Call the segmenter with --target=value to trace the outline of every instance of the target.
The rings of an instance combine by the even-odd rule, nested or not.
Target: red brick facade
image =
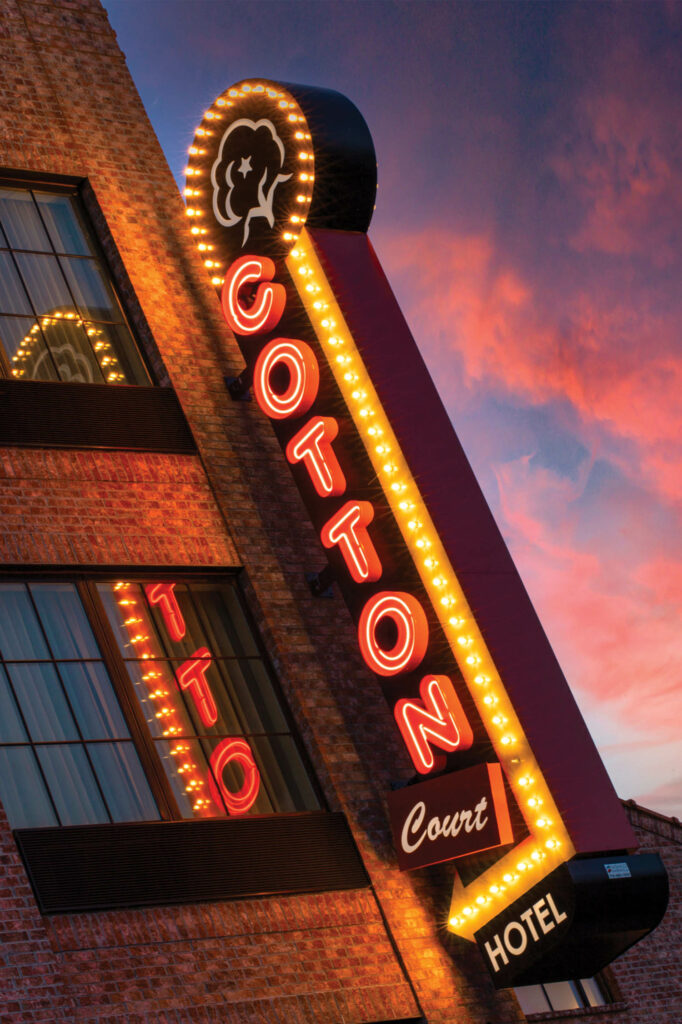
[[[6,567],[244,568],[250,604],[330,809],[345,812],[372,883],[369,890],[41,918],[5,818],[0,819],[0,1020],[6,1024],[69,1022],[261,1022],[265,1024],[335,1024],[423,1018],[431,1024],[481,1024],[524,1020],[511,992],[494,992],[477,949],[445,933],[451,871],[447,866],[408,875],[397,872],[383,799],[396,764],[408,767],[377,685],[360,662],[352,623],[340,599],[315,600],[304,575],[326,562],[270,427],[254,404],[230,401],[223,375],[240,372],[242,361],[188,233],[183,205],[101,6],[94,0],[5,0],[0,9],[0,165],[9,170],[87,178],[89,207],[132,319],[160,382],[173,385],[194,435],[199,455],[126,454],[118,452],[7,448],[0,451],[0,563]],[[651,993],[644,1006],[670,1002],[670,928],[679,927],[679,895],[671,922],[623,961],[616,974],[624,998],[634,1007],[643,962]],[[663,839],[643,824],[644,812],[633,811],[647,846]],[[612,1019],[636,1022],[645,1018],[632,1008]],[[661,1009],[660,1023],[678,1019]]]

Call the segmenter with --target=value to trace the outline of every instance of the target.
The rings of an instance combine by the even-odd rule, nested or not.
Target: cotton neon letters
[[[332,442],[338,434],[338,423],[336,418],[317,416],[312,418],[294,436],[287,445],[286,454],[288,460],[292,465],[303,461],[316,491],[322,497],[334,496],[343,494],[346,488],[346,479],[332,447]]]
[[[347,478],[333,445],[339,434],[339,420],[320,411],[320,368],[314,348],[298,338],[277,337],[267,340],[254,358],[253,389],[257,403],[266,416],[279,423],[293,422],[312,411],[312,415],[282,442],[289,464],[304,466],[315,494],[324,501],[347,493]],[[414,670],[423,662],[429,643],[429,627],[424,609],[415,596],[395,589],[372,594],[365,602],[358,619],[358,643],[366,665],[379,676],[391,678]],[[425,676],[420,687],[421,699],[397,701],[394,714],[403,739],[417,770],[424,775],[443,766],[444,753],[469,747],[473,741],[472,731],[449,679],[445,676]],[[228,271],[223,290],[223,310],[228,323],[237,333],[264,334],[278,323],[284,311],[278,284],[273,283],[274,265],[267,258],[239,256]],[[375,583],[382,577],[382,563],[370,533],[376,515],[373,502],[351,496],[330,514],[319,533],[323,546],[339,551],[351,580],[359,586]],[[212,765],[220,786],[221,770],[232,757],[242,758],[236,747],[228,747],[229,754],[216,754],[217,765]],[[257,290],[248,309],[241,300],[239,291],[247,285]],[[244,790],[248,795],[248,756],[239,761],[245,772]],[[225,797],[228,806],[239,806],[242,795]]]
[[[363,501],[345,503],[324,526],[320,537],[326,549],[338,545],[351,576],[356,583],[373,582],[380,578],[382,569],[380,561],[366,528],[375,515],[371,503]]]
[[[243,335],[256,334],[274,329],[281,318],[286,302],[286,291],[280,283],[270,283],[275,273],[275,266],[272,260],[266,257],[252,256],[243,256],[236,260],[230,267],[223,286],[221,298],[223,314],[227,323],[235,333]],[[241,300],[240,293],[245,287],[258,282],[253,302],[247,306]]]
[[[272,419],[286,419],[302,415],[309,410],[317,396],[319,385],[319,367],[312,349],[304,342],[295,339],[277,338],[266,344],[260,353],[255,365],[253,387],[256,399],[261,409]],[[283,369],[288,373],[289,381],[282,392],[273,386],[273,376],[278,369]]]
[[[425,676],[420,683],[421,701],[402,699],[397,702],[394,709],[395,718],[416,769],[422,774],[427,774],[435,769],[443,769],[445,762],[444,755],[434,755],[431,747],[435,746],[447,752],[467,749],[473,744],[473,733],[449,678],[445,676]]]
[[[419,602],[407,593],[385,591],[377,594],[370,598],[362,610],[358,627],[359,646],[365,662],[373,671],[382,676],[391,676],[410,671],[420,664],[426,652],[429,634],[426,616]],[[397,636],[394,646],[387,650],[377,640],[377,629],[384,619],[390,620],[394,625]]]

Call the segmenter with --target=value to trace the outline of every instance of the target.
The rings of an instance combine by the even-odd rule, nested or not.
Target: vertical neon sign
[[[432,472],[433,450],[460,451],[380,270],[365,236],[375,201],[376,167],[371,137],[359,113],[344,97],[324,91],[254,80],[240,83],[223,93],[205,114],[190,151],[186,193],[192,234],[221,298],[225,320],[239,340],[258,407],[272,423],[355,623],[361,656],[382,687],[412,765],[428,787],[439,782],[457,799],[458,786],[486,785],[485,795],[474,801],[479,819],[497,818],[497,840],[484,847],[508,847],[468,885],[456,884],[448,927],[468,938],[577,851],[601,850],[608,834],[618,846],[631,846],[633,838],[563,679],[555,666],[520,583],[509,591],[507,608],[520,617],[521,632],[530,638],[531,661],[543,666],[542,689],[535,691],[510,657],[498,592],[465,568],[469,550],[450,526],[454,523],[502,562],[508,588],[514,564],[500,556],[497,530],[484,504],[473,529],[462,513],[455,484],[465,483],[480,506],[465,459],[446,480]],[[532,708],[539,692],[561,709],[561,732],[544,739],[544,723]],[[416,439],[427,429],[409,408],[414,403],[440,421],[438,445],[420,446]],[[600,822],[589,807],[598,794]],[[448,493],[444,516],[438,492]],[[521,653],[525,641],[512,637]]]

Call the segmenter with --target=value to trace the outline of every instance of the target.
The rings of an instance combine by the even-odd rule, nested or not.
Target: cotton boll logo
[[[255,121],[243,117],[230,125],[221,140],[218,156],[211,170],[211,182],[213,186],[213,212],[218,222],[229,228],[243,222],[242,248],[249,238],[251,222],[254,218],[264,218],[271,229],[275,224],[273,204],[277,187],[291,178],[291,173],[282,174],[285,157],[284,146],[272,122],[266,119]]]

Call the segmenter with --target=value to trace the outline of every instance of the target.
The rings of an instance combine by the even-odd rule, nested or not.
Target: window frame
[[[221,817],[204,819],[182,817],[171,783],[156,752],[154,739],[146,723],[144,713],[97,587],[97,583],[112,583],[121,580],[140,585],[153,582],[170,582],[196,584],[210,582],[227,585],[233,588],[250,632],[258,657],[262,663],[318,805],[312,813],[327,813],[329,808],[307,749],[284,692],[246,596],[243,570],[232,570],[208,568],[200,572],[180,568],[176,570],[130,567],[84,569],[77,567],[31,571],[31,567],[18,567],[0,571],[0,582],[24,583],[65,582],[73,584],[80,599],[133,744],[159,813],[159,823],[207,820],[225,820]],[[294,814],[311,814],[310,809],[257,815],[245,814],[245,818],[259,817],[270,818]],[[53,828],[62,829],[89,827],[58,824],[54,826],[33,826],[22,830]],[[129,825],[129,821],[113,821],[106,824],[112,827]]]
[[[79,257],[84,259],[93,258],[102,266],[121,316],[121,321],[128,329],[132,343],[147,376],[147,381],[143,383],[131,383],[87,382],[53,381],[26,377],[26,381],[45,383],[77,383],[86,387],[101,383],[106,387],[155,388],[160,385],[158,374],[154,372],[147,346],[143,346],[137,324],[121,294],[121,282],[107,255],[91,207],[96,206],[98,215],[104,218],[88,179],[59,175],[50,176],[0,168],[0,187],[19,188],[27,192],[38,190],[66,196],[74,200],[85,226],[87,241],[92,248],[90,256]],[[0,378],[15,381],[20,380],[12,375],[11,364],[3,344],[0,344]],[[23,283],[23,278],[16,264],[15,249],[11,246],[6,250],[10,255],[16,271]],[[52,245],[52,240],[39,210],[38,210],[44,230]],[[16,250],[30,254],[44,255],[31,250]],[[64,277],[67,288],[72,289]],[[54,256],[63,255],[53,251]],[[37,322],[41,315],[35,314]]]
[[[566,1014],[577,1016],[600,1010],[605,1007],[612,1007],[618,1002],[612,982],[602,971],[589,978],[580,979],[576,978],[564,979],[562,983],[574,986],[581,1001],[581,1005],[572,1009],[555,1009],[552,1003],[551,994],[547,992],[547,984],[556,984],[556,982],[540,983],[519,987],[525,989],[531,988],[540,990],[548,1005],[546,1009],[532,1011],[527,1014],[522,1010],[526,1019],[531,1020],[562,1016]],[[595,981],[603,997],[603,1002],[596,1004],[592,1004],[582,982],[585,981]],[[514,991],[520,1006],[518,994],[519,989],[515,986]]]

